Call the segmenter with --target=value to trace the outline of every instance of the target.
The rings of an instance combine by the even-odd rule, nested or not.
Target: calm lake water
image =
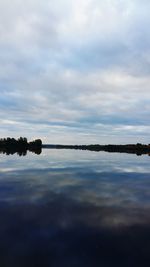
[[[26,157],[0,155],[0,267],[39,267],[72,267],[76,266],[83,267],[109,267],[113,266],[118,267],[139,266],[141,267],[150,266],[150,157],[146,155],[142,156],[114,153],[70,150],[52,150],[44,149],[41,155],[36,155],[29,152]]]

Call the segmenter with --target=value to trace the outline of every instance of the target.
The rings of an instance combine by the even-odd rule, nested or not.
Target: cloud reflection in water
[[[93,170],[91,160],[91,168],[70,167],[60,168],[26,169],[2,172],[0,182],[0,248],[0,258],[1,266],[90,266],[147,266],[150,261],[150,195],[149,190],[150,186],[149,173],[125,172],[113,172]]]

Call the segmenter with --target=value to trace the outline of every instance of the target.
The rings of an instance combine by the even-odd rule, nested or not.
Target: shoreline
[[[139,156],[143,154],[149,154],[150,156],[150,145],[147,145],[138,143],[136,144],[116,145],[110,145],[112,144],[104,145],[95,144],[87,145],[61,145],[59,144],[55,145],[43,144],[42,147],[44,149],[67,149],[82,150],[86,150],[98,152],[103,151],[113,153],[127,153],[139,155]]]

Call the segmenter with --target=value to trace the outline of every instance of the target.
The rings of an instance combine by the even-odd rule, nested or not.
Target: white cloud
[[[50,1],[46,0],[44,2],[31,0],[21,1],[13,0],[0,1],[0,82],[1,98],[0,102],[1,134],[9,133],[12,129],[14,134],[24,135],[28,132],[26,128],[30,129],[30,135],[41,135],[45,138],[48,134],[48,142],[53,136],[55,143],[60,141],[60,134],[63,142],[75,141],[78,133],[79,141],[84,141],[84,135],[88,141],[98,141],[102,134],[104,142],[110,139],[115,142],[119,135],[121,140],[133,141],[133,135],[137,139],[139,133],[141,139],[147,141],[147,133],[149,125],[150,80],[149,75],[150,69],[149,30],[148,26],[150,22],[149,9],[150,3],[146,0],[141,3],[137,0],[129,1],[108,0],[104,1],[92,0],[80,0],[75,1],[71,0]],[[54,136],[52,132],[57,125]],[[96,125],[101,125],[98,131]]]

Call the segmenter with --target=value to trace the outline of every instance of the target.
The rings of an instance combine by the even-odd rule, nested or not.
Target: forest
[[[138,144],[115,145],[115,144],[102,145],[98,144],[84,145],[45,145],[41,146],[44,148],[55,149],[71,149],[82,150],[86,150],[98,152],[100,151],[111,152],[126,153],[135,154],[139,156],[143,154],[147,154],[150,155],[150,144],[146,145],[146,144],[137,143]]]
[[[29,151],[33,152],[37,154],[40,154],[42,150],[42,143],[41,139],[37,139],[33,141],[29,142],[28,141],[26,137],[21,137],[17,139],[8,137],[6,138],[1,138],[0,141],[0,153],[6,154],[8,155],[17,153],[18,155],[23,156],[27,154],[27,151]]]

